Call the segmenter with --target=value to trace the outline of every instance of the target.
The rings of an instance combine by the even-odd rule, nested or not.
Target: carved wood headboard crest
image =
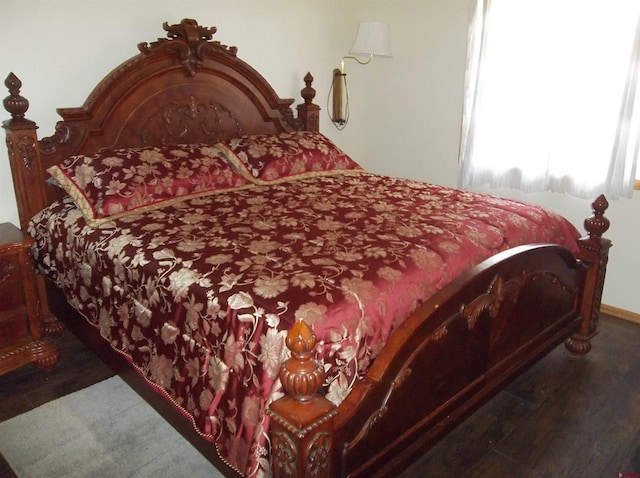
[[[167,33],[168,39],[160,38],[156,41],[150,43],[142,42],[137,45],[140,52],[146,55],[164,49],[174,49],[178,52],[178,56],[183,62],[185,69],[189,76],[195,76],[201,67],[204,61],[206,51],[213,51],[224,52],[236,58],[237,52],[237,47],[233,46],[230,47],[222,44],[218,41],[211,42],[213,36],[217,31],[217,27],[206,27],[198,25],[197,21],[193,19],[183,19],[180,24],[170,25],[167,22],[163,23],[163,28]]]

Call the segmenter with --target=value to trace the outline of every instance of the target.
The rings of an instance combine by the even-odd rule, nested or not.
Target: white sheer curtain
[[[579,197],[592,198],[603,192],[610,198],[632,197],[640,131],[640,91],[638,87],[640,62],[640,0],[477,0],[470,30],[460,161],[459,186],[464,187],[486,184],[496,187],[509,187],[529,191],[548,191],[565,192]]]

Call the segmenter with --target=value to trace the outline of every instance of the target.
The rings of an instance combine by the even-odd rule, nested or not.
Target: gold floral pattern
[[[552,242],[575,249],[578,233],[568,222],[547,210],[505,199],[357,171],[292,180],[204,196],[90,227],[71,199],[62,200],[36,216],[31,223],[39,267],[63,289],[71,304],[100,330],[113,347],[131,359],[145,377],[164,390],[192,419],[198,430],[214,442],[222,458],[248,476],[266,476],[269,472],[266,407],[282,394],[277,372],[289,353],[284,345],[285,334],[299,316],[311,323],[318,338],[317,351],[327,370],[326,396],[338,405],[365,373],[395,327],[423,301],[468,268],[499,251],[525,243]]]

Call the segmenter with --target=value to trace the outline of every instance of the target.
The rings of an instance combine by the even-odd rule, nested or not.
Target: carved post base
[[[54,344],[48,340],[41,340],[36,342],[32,343],[31,351],[32,351],[33,360],[38,367],[46,371],[51,371],[60,360],[60,352]]]
[[[337,412],[335,405],[318,393],[324,379],[324,370],[322,365],[315,357],[316,338],[308,324],[302,320],[298,320],[289,333],[286,339],[286,344],[292,355],[282,366],[280,376],[285,395],[271,404],[267,412],[272,419],[271,427],[272,461],[274,476],[278,478],[332,478],[332,443],[333,419]]]
[[[589,336],[585,336],[577,333],[568,338],[565,342],[565,346],[568,351],[572,354],[577,356],[581,356],[585,355],[591,351],[592,347],[591,340],[595,334]]]
[[[46,371],[53,369],[60,359],[60,353],[55,344],[46,339],[39,340],[25,339],[20,342],[0,351],[0,375],[9,372],[29,363],[34,363],[40,368]]]
[[[43,318],[42,327],[44,335],[49,337],[56,338],[60,336],[64,333],[65,327],[57,318],[53,316]]]
[[[305,403],[300,403],[290,396],[286,396],[272,404],[268,412],[271,418],[272,460],[274,478],[332,477],[331,462],[331,433],[333,418],[337,412],[334,405],[329,401],[319,396]],[[287,418],[292,416],[291,409],[297,409],[295,424]]]

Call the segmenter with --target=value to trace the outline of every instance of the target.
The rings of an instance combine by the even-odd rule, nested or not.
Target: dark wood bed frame
[[[601,237],[610,224],[604,216],[607,202],[602,196],[593,203],[594,216],[584,221],[588,235],[578,241],[578,256],[557,245],[527,245],[498,254],[463,274],[425,303],[396,330],[365,376],[337,408],[321,395],[322,369],[313,356],[315,337],[305,322],[298,322],[286,339],[293,356],[282,369],[281,378],[287,394],[270,407],[272,458],[275,476],[392,476],[534,362],[564,341],[571,354],[585,355],[596,332],[610,241]],[[73,154],[92,153],[100,148],[216,141],[246,134],[319,129],[319,107],[311,103],[315,94],[308,74],[296,118],[291,109],[292,100],[281,100],[263,77],[236,55],[236,49],[212,40],[215,29],[200,26],[187,18],[178,25],[164,25],[168,37],[138,45],[140,53],[117,67],[98,84],[82,107],[58,109],[62,118],[51,137],[37,139],[36,124],[24,117],[29,104],[20,94],[20,80],[11,73],[5,83],[10,93],[3,103],[12,118],[4,122],[21,226],[24,231],[30,218],[63,193],[47,183],[46,169]],[[93,327],[75,313],[53,285],[40,278],[39,287],[47,334],[56,335],[63,331],[57,316],[101,356],[226,475],[237,476],[237,472],[221,462],[215,451],[165,399],[151,389],[122,356],[114,352]]]

